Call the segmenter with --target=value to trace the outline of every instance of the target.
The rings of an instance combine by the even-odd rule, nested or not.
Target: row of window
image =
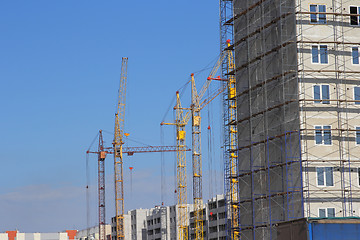
[[[335,208],[320,208],[319,211],[319,217],[322,218],[334,218],[335,216]]]
[[[326,18],[326,5],[322,5],[312,4],[310,6],[310,13],[311,11],[310,18],[310,22],[314,24],[325,24],[327,23]],[[360,16],[350,16],[350,25],[355,26],[359,25],[360,23]],[[350,6],[350,14],[360,14],[360,7],[356,6]]]
[[[334,168],[332,167],[316,167],[317,186],[334,186],[334,176],[333,178],[334,172]],[[360,187],[360,168],[357,169],[358,179],[358,184]]]
[[[329,103],[331,102],[327,100],[330,100],[330,89],[329,85],[325,84],[321,85],[314,85],[313,87],[313,91],[314,103],[330,104]],[[360,105],[360,87],[354,87],[354,94],[353,99],[355,100],[355,104],[358,105]]]
[[[318,145],[331,145],[332,143],[331,130],[331,126],[326,126],[326,125],[324,126],[315,126],[315,144]],[[356,127],[355,130],[356,130],[355,141],[357,145],[360,145],[360,127]]]
[[[317,64],[317,63],[322,64],[328,64],[328,46],[326,45],[312,45],[311,51],[312,53],[312,63]],[[359,65],[359,47],[355,46],[356,47],[352,47],[352,64],[357,65]]]

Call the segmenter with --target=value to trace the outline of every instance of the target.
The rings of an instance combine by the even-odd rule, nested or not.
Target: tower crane
[[[103,139],[102,134],[102,130],[99,130],[99,135],[98,133],[99,138],[98,143],[98,151],[94,152],[88,150],[86,153],[88,154],[90,153],[94,153],[98,155],[98,213],[99,235],[99,240],[105,240],[106,236],[105,227],[105,158],[109,148],[105,148]]]
[[[226,106],[225,127],[226,137],[229,139],[225,139],[225,179],[225,195],[229,200],[227,204],[230,217],[230,224],[227,224],[227,230],[230,234],[231,239],[236,240],[240,239],[239,232],[239,219],[238,196],[239,190],[237,174],[238,170],[237,142],[237,131],[236,118],[237,114],[236,91],[236,80],[234,74],[231,74],[234,72],[235,66],[233,55],[233,51],[230,46],[230,40],[226,40],[227,46],[227,60],[226,58],[227,74],[228,78],[227,83],[227,99],[224,105]]]
[[[224,85],[215,91],[207,98],[203,99],[204,94],[208,89],[212,80],[224,80],[219,78],[221,77],[214,78],[214,76],[218,70],[226,54],[222,54],[219,58],[217,62],[199,93],[197,91],[195,83],[194,74],[191,74],[192,98],[190,108],[183,108],[181,104],[179,93],[177,90],[176,95],[176,105],[174,108],[176,112],[176,118],[174,123],[166,123],[162,122],[161,125],[175,125],[178,151],[177,152],[177,203],[179,207],[179,240],[188,240],[187,215],[187,205],[186,165],[186,155],[184,151],[186,132],[185,128],[192,115],[192,150],[193,184],[194,219],[195,225],[195,239],[200,240],[204,239],[203,232],[203,217],[202,208],[203,204],[202,193],[202,170],[201,147],[201,122],[200,111],[214,99],[218,95],[225,90],[226,85]]]
[[[123,57],[121,70],[120,83],[118,94],[117,111],[115,115],[115,124],[113,145],[114,163],[115,190],[115,201],[116,217],[115,215],[116,223],[116,240],[124,240],[124,194],[123,171],[123,160],[122,151],[124,130],[125,112],[126,87],[127,75],[127,66],[128,58]]]

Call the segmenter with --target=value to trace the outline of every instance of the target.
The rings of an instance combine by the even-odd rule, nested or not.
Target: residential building
[[[97,225],[98,226],[90,227],[90,228],[78,231],[76,235],[76,239],[83,240],[99,240],[99,226]],[[105,233],[106,239],[111,239],[111,226],[110,224],[106,224],[105,227]]]
[[[14,231],[7,231],[4,233],[0,233],[0,240],[45,240],[49,239],[54,240],[71,240],[76,239],[77,230],[66,230],[62,232],[50,233],[38,233],[40,232],[34,233],[23,233],[16,230]]]
[[[359,54],[360,36],[359,1],[325,0],[320,1],[296,0],[234,0],[233,5],[233,16],[228,23],[233,23],[233,35],[232,46],[235,56],[235,70],[228,74],[235,74],[236,84],[238,156],[239,212],[239,230],[241,239],[276,239],[276,223],[308,217],[359,217],[360,205],[360,186],[359,182],[360,152],[360,73]]]

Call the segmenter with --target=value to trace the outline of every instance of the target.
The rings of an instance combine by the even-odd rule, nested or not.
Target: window
[[[322,218],[334,218],[335,216],[335,208],[320,208],[319,211],[319,217]]]
[[[360,145],[360,127],[356,127],[356,144],[359,145]]]
[[[358,168],[358,183],[360,186],[360,168]]]
[[[310,15],[310,22],[313,23],[326,24],[326,14],[321,14],[326,12],[326,5],[315,5],[311,4],[310,7],[310,12],[313,12]]]
[[[315,144],[320,145],[318,144],[331,145],[331,126],[315,126]]]
[[[352,63],[355,64],[359,64],[359,52],[358,47],[352,47]]]
[[[360,87],[354,87],[354,100],[355,100],[359,101],[354,103],[358,105],[360,104]]]
[[[314,94],[314,99],[315,99],[314,103],[319,103],[328,104],[331,102],[327,101],[323,101],[325,100],[329,100],[329,85],[315,85],[313,86]],[[324,100],[322,101],[315,101],[317,100]]]
[[[328,56],[327,45],[323,45],[317,46],[319,45],[313,45],[312,48],[312,63],[319,63],[319,60],[321,64],[327,64],[328,62]]]
[[[359,16],[350,16],[350,25],[359,25]],[[350,14],[358,14],[360,11],[360,7],[354,6],[350,6]]]
[[[316,167],[317,177],[317,185],[320,186],[334,186],[333,177],[333,167]]]

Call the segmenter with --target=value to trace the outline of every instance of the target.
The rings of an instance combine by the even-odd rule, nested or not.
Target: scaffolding
[[[237,138],[237,132],[236,117],[237,113],[236,92],[236,82],[234,70],[235,69],[234,56],[234,48],[229,45],[233,42],[233,23],[234,19],[233,5],[233,1],[224,0],[220,0],[220,50],[221,54],[226,54],[226,58],[224,58],[221,64],[221,70],[222,78],[228,80],[223,82],[223,86],[226,90],[223,95],[223,113],[224,135],[224,150],[223,154],[224,164],[224,185],[226,209],[226,218],[230,220],[225,223],[226,233],[227,233],[226,238],[235,240],[239,239],[239,225],[238,188],[238,181],[237,177],[238,173]]]
[[[360,135],[359,120],[360,106],[357,102],[360,96],[355,96],[355,87],[360,85],[360,67],[352,63],[354,48],[358,49],[360,33],[349,23],[352,18],[359,22],[359,14],[348,13],[351,6],[356,6],[356,1],[328,0],[319,5],[301,0],[248,0],[233,2],[233,18],[225,22],[234,24],[234,44],[228,48],[234,48],[236,69],[229,74],[236,74],[237,107],[239,204],[240,222],[239,220],[240,239],[276,239],[276,224],[283,221],[288,221],[304,217],[342,217],[359,216],[359,205],[356,200],[360,199],[359,164],[359,151]],[[318,56],[315,49],[322,51]]]

